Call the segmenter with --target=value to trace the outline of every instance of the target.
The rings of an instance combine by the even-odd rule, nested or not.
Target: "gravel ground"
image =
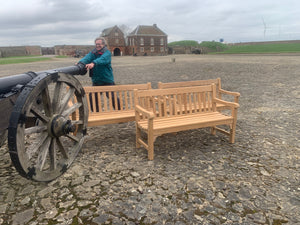
[[[0,150],[0,224],[181,224],[300,224],[300,170],[299,166],[300,146],[299,138],[300,134],[300,55],[182,55],[155,57],[113,57],[113,64],[115,79],[118,84],[142,83],[151,82],[154,89],[158,81],[167,82],[220,78],[224,89],[241,93],[235,144],[229,144],[228,137],[221,134],[211,136],[208,129],[193,130],[160,136],[155,143],[155,161],[148,161],[146,149],[135,149],[135,130],[134,123],[109,125],[87,129],[89,136],[81,152],[70,169],[64,175],[49,183],[39,183],[24,179],[15,170],[11,164],[6,144]],[[67,58],[45,62],[10,65],[0,65],[0,77],[30,71],[39,71],[72,65],[77,59]],[[88,76],[77,77],[84,86],[91,84]]]

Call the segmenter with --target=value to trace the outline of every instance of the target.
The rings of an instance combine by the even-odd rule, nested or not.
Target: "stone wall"
[[[54,46],[54,49],[55,55],[62,55],[76,57],[80,57],[85,55],[92,50],[95,46],[93,45],[56,45],[58,46]]]
[[[25,46],[25,48],[28,56],[29,55],[42,55],[42,51],[41,46]]]
[[[54,47],[42,47],[42,55],[54,55],[55,54],[55,50]]]
[[[10,47],[0,47],[0,57],[7,57],[18,56],[35,55],[41,55],[41,47],[39,46],[12,46]]]

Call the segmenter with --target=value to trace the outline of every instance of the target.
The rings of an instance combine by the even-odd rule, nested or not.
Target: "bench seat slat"
[[[96,126],[108,124],[119,123],[134,121],[135,119],[135,114],[134,110],[117,112],[101,113],[97,113],[89,114],[88,122],[88,126]]]
[[[165,133],[169,133],[171,129],[175,132],[192,129],[200,128],[214,125],[214,126],[222,124],[228,124],[232,123],[233,119],[233,117],[224,115],[220,113],[214,112],[212,113],[205,113],[202,115],[191,115],[189,114],[188,116],[184,115],[176,117],[165,117],[157,119],[154,119],[153,124],[153,131],[154,135],[160,135]],[[144,130],[148,130],[148,121],[142,121],[138,123],[139,127]]]

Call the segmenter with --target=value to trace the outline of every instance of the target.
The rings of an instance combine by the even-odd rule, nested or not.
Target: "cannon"
[[[22,74],[4,77],[0,78],[0,144],[3,145],[3,140],[7,135],[9,154],[14,166],[21,176],[37,181],[50,181],[56,178],[65,172],[70,166],[76,157],[82,147],[86,133],[88,117],[88,109],[84,89],[74,75],[83,75],[87,72],[84,64],[80,63],[77,65],[45,71],[37,72],[29,72]]]

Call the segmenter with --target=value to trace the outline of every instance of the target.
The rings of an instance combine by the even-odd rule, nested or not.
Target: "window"
[[[142,37],[140,40],[140,45],[144,45],[144,39]]]
[[[140,50],[140,52],[144,52],[144,47],[141,47]]]
[[[117,32],[115,32],[115,36],[119,36],[119,33]]]
[[[154,38],[151,38],[150,43],[151,41],[151,45],[154,45]]]
[[[119,44],[119,39],[115,39],[115,43],[118,44]]]
[[[164,39],[162,37],[160,40],[160,45],[164,45]]]
[[[154,47],[149,48],[151,49],[151,52],[154,52]]]
[[[164,47],[160,47],[160,51],[163,52],[164,52]]]

